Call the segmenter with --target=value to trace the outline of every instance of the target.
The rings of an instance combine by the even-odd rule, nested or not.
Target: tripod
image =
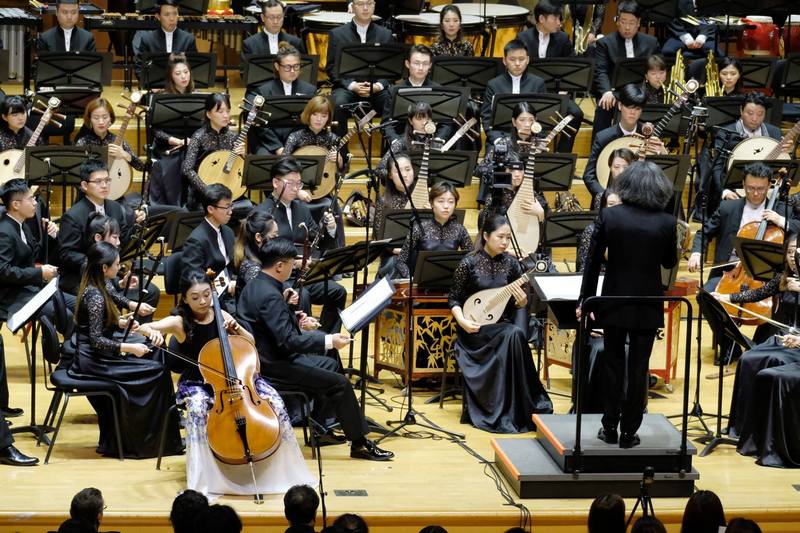
[[[640,490],[638,498],[630,514],[626,523],[626,530],[632,522],[636,512],[636,511],[640,504],[642,508],[642,517],[655,516],[652,500],[649,493],[650,486],[653,484],[655,471],[653,467],[648,466],[644,469],[642,481],[640,483]]]

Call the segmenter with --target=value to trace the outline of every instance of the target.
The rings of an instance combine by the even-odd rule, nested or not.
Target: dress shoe
[[[12,445],[0,451],[0,464],[4,464],[14,466],[33,466],[39,463],[39,459],[35,457],[31,457],[27,456],[22,453]]]
[[[316,436],[315,439],[317,445],[321,447],[323,446],[336,445],[344,444],[347,440],[345,436],[336,435],[332,431],[324,434]]]
[[[618,434],[616,429],[608,429],[602,426],[598,432],[597,438],[608,444],[616,444],[618,441]]]
[[[386,461],[391,460],[394,456],[393,452],[380,449],[373,441],[366,440],[362,445],[351,447],[350,454],[351,458],[363,459],[375,461]]]
[[[630,448],[640,445],[641,441],[638,434],[632,434],[622,433],[622,434],[619,440],[619,448]]]
[[[5,418],[10,418],[22,416],[24,412],[22,408],[5,407],[0,410]]]

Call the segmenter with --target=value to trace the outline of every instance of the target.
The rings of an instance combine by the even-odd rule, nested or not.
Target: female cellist
[[[226,464],[216,458],[209,445],[207,429],[208,411],[214,408],[215,398],[209,391],[197,366],[187,363],[183,368],[178,384],[178,402],[185,404],[187,411],[186,420],[187,487],[208,494],[252,494],[252,479],[249,466]],[[191,269],[181,278],[181,299],[171,316],[140,328],[141,333],[156,339],[171,334],[178,343],[177,353],[196,362],[201,351],[208,342],[218,338],[218,329],[212,304],[211,286],[205,273]],[[313,484],[314,480],[304,461],[280,396],[264,379],[259,376],[255,378],[256,392],[261,399],[267,400],[279,418],[281,427],[281,443],[277,450],[266,459],[254,463],[257,489],[265,493],[283,493],[295,484]],[[253,336],[230,315],[223,310],[224,326],[229,334],[243,337],[253,343]]]

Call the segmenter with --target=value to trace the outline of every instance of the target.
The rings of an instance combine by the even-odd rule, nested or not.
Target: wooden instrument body
[[[202,161],[198,169],[198,175],[205,184],[220,183],[228,187],[232,192],[232,198],[236,200],[245,194],[246,188],[242,184],[244,165],[244,158],[236,153],[232,159],[230,150],[217,150],[207,155]],[[231,159],[230,166],[227,162]]]
[[[332,192],[336,185],[337,162],[326,159],[322,179],[318,187],[310,191],[312,199],[316,200],[327,196]],[[332,152],[321,146],[315,145],[308,145],[299,148],[293,152],[293,155],[300,155],[327,156]]]
[[[525,176],[520,187],[516,193],[512,202],[508,209],[507,214],[509,221],[514,230],[514,236],[521,251],[523,256],[536,252],[539,244],[540,234],[540,223],[538,218],[534,215],[523,210],[523,204],[536,200],[533,179]]]
[[[519,278],[511,283],[501,287],[485,289],[477,292],[471,295],[467,298],[462,306],[462,312],[467,319],[482,325],[486,325],[496,323],[501,317],[509,301],[514,296],[512,291],[514,287],[521,287],[526,283],[532,279],[537,270],[533,269],[528,271]]]
[[[790,155],[785,153],[776,154],[774,157],[768,157],[779,145],[781,141],[765,136],[758,136],[742,140],[735,146],[730,155],[727,162],[727,170],[731,168],[735,160],[758,160],[791,159]]]
[[[25,150],[13,149],[9,149],[0,153],[0,185],[4,184],[12,179],[20,178],[25,179],[25,168],[23,163],[19,171],[17,164],[21,158],[24,163]]]
[[[109,192],[109,198],[113,200],[117,200],[123,196],[128,190],[131,184],[133,177],[132,167],[126,160],[119,158],[114,158],[109,167],[109,177],[111,181]]]
[[[596,174],[598,181],[603,188],[607,188],[610,177],[610,168],[608,164],[608,160],[612,152],[618,149],[624,148],[635,152],[642,143],[643,139],[631,135],[627,135],[622,137],[615,139],[607,144],[601,151],[597,159],[596,166]]]

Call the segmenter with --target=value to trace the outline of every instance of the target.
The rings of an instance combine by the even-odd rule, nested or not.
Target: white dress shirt
[[[538,56],[540,58],[545,58],[550,39],[550,34],[545,34],[539,33],[539,37]]]
[[[64,35],[65,46],[65,50],[68,51],[70,50],[71,40],[71,38],[74,28],[67,29],[62,28]]]
[[[354,20],[354,23],[362,44],[367,42],[367,32],[370,24],[364,25],[360,24]]]
[[[626,58],[634,58],[635,56],[634,47],[632,39],[625,39]]]
[[[283,84],[284,94],[287,95],[292,95],[292,83],[288,83],[281,80],[282,86]]]
[[[511,78],[512,82],[512,94],[518,94],[520,93],[520,89],[521,75],[519,76],[514,76],[509,74]]]
[[[273,34],[265,30],[263,32],[267,35],[269,44],[270,54],[277,54],[279,50],[279,34]]]
[[[172,53],[173,45],[173,40],[174,30],[171,32],[164,31],[165,36],[166,50],[167,53]]]

